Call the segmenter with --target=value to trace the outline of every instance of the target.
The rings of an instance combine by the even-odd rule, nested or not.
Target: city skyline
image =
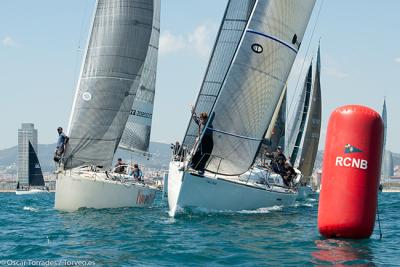
[[[20,124],[27,121],[33,122],[41,132],[39,143],[44,144],[54,143],[57,137],[56,128],[61,125],[66,130],[87,37],[95,0],[72,0],[67,2],[43,0],[33,3],[20,0],[3,0],[0,5],[0,56],[2,60],[0,67],[0,85],[3,95],[0,107],[1,117],[0,124],[5,125],[0,142],[0,150],[17,144],[16,132]],[[301,89],[296,84],[304,78],[307,65],[315,54],[319,39],[321,39],[322,83],[322,127],[320,148],[323,148],[326,127],[329,115],[335,108],[347,104],[359,104],[366,105],[380,112],[386,95],[388,122],[387,149],[396,152],[400,152],[400,141],[396,137],[400,130],[396,117],[400,114],[400,106],[396,104],[396,99],[400,99],[400,92],[396,88],[400,81],[397,74],[400,69],[400,50],[396,44],[399,37],[393,34],[400,25],[396,12],[400,7],[400,3],[393,0],[378,4],[366,3],[360,0],[349,2],[341,1],[317,1],[301,50],[289,80],[289,112],[294,108],[293,94]],[[190,114],[189,104],[194,104],[208,61],[210,53],[227,1],[193,1],[169,0],[162,3],[160,50],[157,84],[151,141],[168,143],[182,139]],[[317,22],[317,16],[322,3],[322,8]]]

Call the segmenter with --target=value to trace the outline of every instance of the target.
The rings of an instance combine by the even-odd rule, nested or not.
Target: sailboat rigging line
[[[248,29],[247,32],[250,33],[256,34],[267,38],[275,41],[285,46],[290,49],[295,53],[297,54],[298,50],[297,50],[287,43],[283,41],[278,38],[271,35],[265,34],[267,33],[263,33],[250,29]]]
[[[217,132],[225,134],[231,136],[240,138],[250,140],[258,141],[262,141],[264,140],[262,137],[262,139],[250,137],[245,136],[232,133],[220,130],[213,128],[207,128],[215,132]]]
[[[72,111],[69,118],[68,123],[68,127],[67,134],[69,137],[70,133],[72,124],[73,115],[74,117],[75,107],[76,103],[79,96],[79,90],[76,90],[75,93],[73,102],[72,107]],[[92,22],[90,27],[89,32],[92,32],[94,25],[95,16],[97,8],[99,4],[99,0],[96,0],[95,7],[93,11],[92,18]],[[82,57],[85,62],[88,52],[88,51],[90,40],[90,33],[89,35],[86,42],[86,48],[83,57]],[[82,76],[84,69],[84,64],[82,64],[79,77],[82,77]],[[76,87],[78,89],[80,85],[82,79],[78,78],[78,81]]]
[[[78,69],[79,54],[82,50],[81,45],[82,47],[83,31],[84,25],[89,22],[86,20],[91,20],[86,18],[87,17],[86,15],[88,12],[88,6],[89,6],[88,2],[84,2],[86,3],[84,7],[81,22],[80,31],[78,39],[78,43],[77,46],[75,59],[74,66],[73,82],[72,87],[74,87],[76,83],[76,79],[79,79],[79,77],[77,77]]]
[[[315,21],[311,35],[310,40],[309,40],[305,56],[306,59],[309,52],[310,45],[313,38],[317,23],[318,23],[319,19],[323,4],[324,4],[324,0],[321,0],[321,4],[318,11],[316,20]],[[289,111],[285,114],[290,114],[293,102],[294,101],[301,75],[302,72],[304,67],[305,61],[306,60],[304,60],[301,67],[299,76],[298,77],[294,93],[294,95],[287,110]]]

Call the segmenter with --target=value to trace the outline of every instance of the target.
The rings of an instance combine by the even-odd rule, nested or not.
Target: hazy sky
[[[1,127],[0,150],[17,144],[17,131],[22,122],[34,122],[39,134],[39,144],[56,142],[56,127],[61,126],[67,127],[76,84],[88,35],[89,25],[92,17],[95,0],[70,0],[66,1],[42,0],[0,0],[0,123]],[[318,0],[289,83],[290,96],[294,94],[303,61],[307,64],[316,52],[318,41],[321,37],[322,63],[322,93],[323,100],[322,145],[325,139],[325,130],[329,114],[337,107],[347,104],[363,104],[381,112],[384,95],[387,99],[388,117],[388,132],[387,145],[392,151],[400,152],[400,103],[400,43],[400,20],[398,16],[400,1],[396,0],[373,1],[367,0],[324,0],[318,23],[315,18],[323,0]],[[162,0],[160,51],[152,135],[152,141],[170,142],[182,139],[189,117],[189,104],[194,103],[204,74],[211,48],[225,8],[227,0]],[[312,41],[310,37],[314,24],[316,26]],[[305,53],[310,43],[309,54]],[[305,65],[302,74],[307,70]]]

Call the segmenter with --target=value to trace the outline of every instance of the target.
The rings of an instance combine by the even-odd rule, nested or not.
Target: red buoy
[[[319,231],[324,237],[363,238],[370,237],[374,228],[381,163],[383,140],[383,120],[377,112],[367,107],[354,105],[337,108],[330,116],[327,133],[323,162],[322,176],[318,215],[318,225]]]

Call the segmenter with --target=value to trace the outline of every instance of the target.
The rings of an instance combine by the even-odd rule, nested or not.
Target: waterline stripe
[[[293,52],[297,53],[298,51],[290,45],[287,43],[281,40],[276,37],[263,33],[250,29],[248,29],[247,32],[259,35],[275,41],[287,47],[293,51]]]

